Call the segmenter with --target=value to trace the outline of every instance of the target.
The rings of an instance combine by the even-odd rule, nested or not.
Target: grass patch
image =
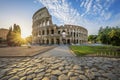
[[[117,56],[115,55],[120,56],[120,47],[114,46],[70,46],[70,48],[77,56],[81,56],[91,54],[100,54],[111,55],[115,56]]]

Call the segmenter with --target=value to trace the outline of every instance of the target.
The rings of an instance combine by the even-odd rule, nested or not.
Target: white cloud
[[[104,24],[101,24],[102,22],[104,23],[104,21],[110,19],[112,14],[111,12],[110,14],[109,10],[108,12],[106,8],[110,8],[109,7],[112,3],[114,1],[112,0],[112,2],[108,1],[106,1],[103,3],[101,3],[101,0],[95,0],[97,1],[89,0],[84,0],[76,1],[80,3],[80,8],[82,8],[86,10],[80,14],[77,9],[76,9],[71,6],[71,3],[66,0],[37,0],[41,3],[48,8],[52,16],[56,17],[61,23],[59,24],[69,24],[78,25],[86,27],[89,31],[90,34],[94,33],[93,34],[97,33],[97,30],[100,29],[98,28]],[[85,18],[84,16],[88,16],[91,15],[97,16],[97,18],[95,18],[95,21],[91,20],[90,18],[90,20]],[[107,6],[104,4],[108,4]]]

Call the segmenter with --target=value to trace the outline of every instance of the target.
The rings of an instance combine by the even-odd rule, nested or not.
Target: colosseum
[[[35,44],[41,44],[39,45],[46,44],[82,44],[87,42],[87,39],[88,33],[87,29],[84,28],[80,26],[74,25],[65,25],[57,26],[55,23],[54,25],[52,21],[52,17],[49,13],[47,8],[45,7],[38,10],[38,11],[34,13],[33,18],[32,16],[33,22],[32,28],[33,42]]]

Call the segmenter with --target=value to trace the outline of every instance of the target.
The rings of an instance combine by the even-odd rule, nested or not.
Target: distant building
[[[8,29],[0,28],[0,38],[4,40],[8,39],[7,38],[7,35],[9,31]]]
[[[52,18],[48,11],[49,10],[45,7],[40,9],[36,12],[35,12],[32,18],[33,20],[32,31],[33,39],[33,43],[38,44],[62,44],[63,42],[67,44],[82,44],[87,42],[88,30],[83,27],[76,25],[68,25],[70,24],[66,25],[66,24],[63,26],[57,26],[57,25],[52,23]]]

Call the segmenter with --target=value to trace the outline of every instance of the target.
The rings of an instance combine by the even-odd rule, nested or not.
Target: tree
[[[88,41],[90,41],[92,43],[96,43],[97,41],[97,35],[89,35],[88,37]]]
[[[22,42],[21,34],[21,30],[19,26],[19,25],[14,24],[13,28],[14,26],[13,30],[13,34],[14,38],[13,37],[14,45],[15,46],[21,46]]]
[[[22,42],[21,34],[21,30],[19,25],[14,24],[13,27],[13,31],[11,26],[7,35],[7,41],[9,46],[21,46]]]
[[[101,27],[98,33],[98,38],[100,42],[101,40],[101,43],[106,44],[110,44],[110,38],[108,34],[111,30],[111,28],[110,28],[107,26],[104,28]]]
[[[118,46],[120,45],[120,28],[118,27],[111,27],[105,26],[107,27],[103,28],[102,27],[99,29],[98,36],[99,41],[101,41],[101,43],[106,44],[110,44]]]
[[[10,26],[9,31],[7,35],[7,42],[9,46],[12,46],[13,45],[13,41],[12,30],[12,26],[11,28]]]
[[[120,31],[116,30],[113,30],[109,32],[109,35],[111,39],[111,44],[113,45],[120,46]]]

